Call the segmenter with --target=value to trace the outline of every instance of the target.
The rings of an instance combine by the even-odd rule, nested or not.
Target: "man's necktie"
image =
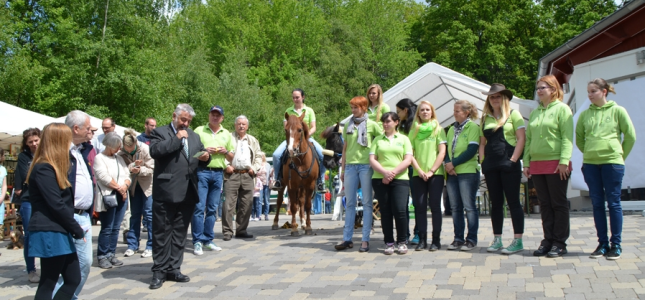
[[[183,150],[185,155],[189,158],[189,151],[187,143],[185,138],[182,138]]]

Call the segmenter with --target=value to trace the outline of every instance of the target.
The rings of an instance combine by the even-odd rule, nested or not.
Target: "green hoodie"
[[[634,146],[636,139],[635,129],[627,112],[624,108],[618,105],[613,101],[609,101],[601,107],[591,104],[588,110],[582,112],[579,117],[576,127],[576,145],[583,153],[583,163],[588,164],[617,164],[624,165],[624,161]],[[621,134],[625,135],[621,144]]]
[[[559,160],[559,164],[563,164],[568,165],[572,154],[573,142],[573,121],[571,109],[568,105],[556,100],[552,102],[546,107],[540,104],[537,109],[531,112],[526,133],[526,141],[523,160],[524,158],[525,167],[529,167],[528,163],[532,161],[538,161]]]

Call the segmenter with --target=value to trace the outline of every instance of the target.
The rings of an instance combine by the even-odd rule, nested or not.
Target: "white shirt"
[[[236,170],[246,170],[251,169],[252,165],[251,160],[251,155],[248,138],[248,135],[245,135],[244,138],[239,139],[236,146],[235,150],[235,154],[231,164]]]
[[[88,169],[80,151],[84,147],[80,144],[77,146],[72,143],[70,147],[70,152],[75,158],[77,163],[76,166],[76,180],[74,194],[74,205],[75,209],[87,210],[91,207],[93,200],[93,184],[90,172]]]

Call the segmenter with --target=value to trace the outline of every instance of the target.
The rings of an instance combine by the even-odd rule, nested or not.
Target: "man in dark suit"
[[[188,276],[181,274],[180,269],[183,259],[183,251],[185,247],[188,227],[192,218],[195,206],[198,201],[197,187],[198,183],[197,174],[198,166],[206,166],[210,160],[210,153],[204,147],[198,135],[188,127],[196,113],[189,104],[179,104],[174,111],[171,124],[157,128],[151,132],[150,155],[155,161],[153,180],[152,228],[153,232],[153,276],[150,286],[150,290],[160,288],[165,280],[180,282],[186,282],[190,280]]]

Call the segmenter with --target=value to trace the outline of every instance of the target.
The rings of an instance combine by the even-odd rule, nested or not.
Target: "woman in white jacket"
[[[119,235],[120,225],[123,219],[127,206],[128,190],[131,183],[129,169],[122,157],[116,155],[121,148],[122,144],[121,138],[117,134],[112,132],[105,135],[102,143],[106,148],[96,156],[94,163],[94,170],[101,197],[96,197],[95,204],[95,211],[99,212],[99,217],[101,224],[101,229],[98,238],[97,257],[100,268],[107,269],[112,268],[113,264],[117,266],[124,264],[115,255],[117,241]],[[106,196],[113,193],[117,196],[117,206],[109,208],[105,205],[102,196]]]

